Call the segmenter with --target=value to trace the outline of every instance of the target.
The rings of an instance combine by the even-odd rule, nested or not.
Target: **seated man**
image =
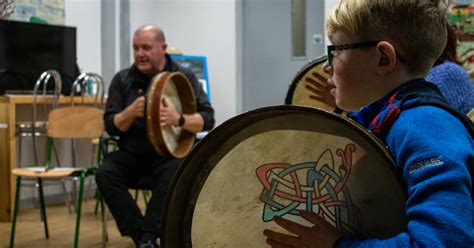
[[[164,105],[160,111],[160,126],[180,126],[184,129],[193,132],[197,132],[211,129],[214,124],[214,111],[196,77],[191,71],[178,65],[171,58],[165,51],[167,47],[163,31],[157,26],[147,25],[139,28],[135,31],[133,39],[134,63],[130,68],[121,71],[115,75],[110,86],[104,119],[107,132],[113,136],[119,136],[118,151],[113,152],[106,156],[96,175],[96,183],[116,221],[121,234],[125,236],[130,236],[138,247],[158,247],[155,240],[160,236],[161,214],[166,194],[172,180],[180,166],[182,159],[160,157],[155,151],[147,137],[144,113],[145,99],[143,95],[147,88],[153,76],[164,71],[179,71],[185,74],[191,82],[197,103],[197,112],[193,114],[186,114],[180,115],[174,108]],[[148,176],[149,182],[147,186],[152,192],[151,198],[147,205],[145,216],[142,215],[136,202],[129,193],[128,189]]]

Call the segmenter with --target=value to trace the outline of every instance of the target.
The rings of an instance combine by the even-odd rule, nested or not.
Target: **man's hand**
[[[144,96],[140,96],[131,104],[127,107],[125,111],[127,111],[129,115],[134,117],[135,118],[139,118],[144,117],[144,110],[145,102],[145,98]]]
[[[326,78],[318,73],[317,72],[313,72],[311,77],[307,77],[305,81],[305,88],[311,92],[312,93],[309,97],[309,98],[326,104],[330,106],[335,108],[336,106],[335,99],[333,95],[331,93],[331,89],[335,88],[334,86],[330,85],[327,84],[327,78]]]
[[[145,98],[144,96],[140,96],[133,102],[122,111],[114,116],[114,124],[117,128],[123,132],[125,132],[129,129],[136,118],[140,118],[144,117],[144,112]]]
[[[173,106],[169,106],[164,98],[161,103],[160,112],[160,123],[161,127],[173,126],[177,126],[179,123],[180,115]]]
[[[277,248],[282,248],[295,247],[302,248],[325,247],[333,247],[337,240],[342,236],[341,232],[314,213],[305,211],[300,211],[300,216],[314,225],[309,227],[290,221],[280,217],[274,217],[273,219],[275,223],[297,236],[289,235],[265,229],[263,233],[267,238],[266,242],[272,247]]]

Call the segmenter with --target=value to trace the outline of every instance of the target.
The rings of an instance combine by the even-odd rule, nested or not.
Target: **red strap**
[[[384,117],[384,118],[379,125],[377,124],[380,117],[380,114],[377,115],[372,122],[372,128],[373,126],[372,133],[373,133],[380,138],[384,139],[384,137],[387,133],[389,129],[393,124],[395,121],[399,116],[401,111],[399,107],[395,104]],[[397,93],[395,93],[395,94],[391,96],[388,102],[388,106],[392,105],[395,100]]]

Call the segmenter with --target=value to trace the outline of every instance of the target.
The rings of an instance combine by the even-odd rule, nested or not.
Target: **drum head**
[[[170,189],[164,209],[161,241],[163,247],[265,247],[265,238],[262,233],[265,228],[282,231],[271,219],[277,215],[303,223],[302,218],[298,218],[298,210],[302,209],[315,212],[346,233],[362,234],[372,237],[385,238],[404,230],[406,223],[404,204],[406,198],[404,187],[395,172],[393,162],[383,145],[363,128],[344,117],[313,108],[286,105],[259,109],[242,114],[229,120],[216,128],[200,141],[186,158]]]
[[[316,91],[326,86],[327,82],[328,75],[323,70],[323,63],[327,60],[327,56],[322,56],[310,62],[303,67],[296,75],[291,83],[285,99],[285,104],[303,106],[318,108],[332,112],[334,112],[336,108],[327,104],[323,100],[317,99],[322,96]]]
[[[162,156],[173,156],[179,158],[186,156],[192,148],[195,138],[195,134],[176,126],[164,127],[160,127],[160,110],[164,103],[175,108],[178,113],[189,114],[196,112],[196,103],[191,84],[186,76],[179,72],[162,72],[153,78],[149,90],[147,91],[146,112],[148,137],[155,150]]]

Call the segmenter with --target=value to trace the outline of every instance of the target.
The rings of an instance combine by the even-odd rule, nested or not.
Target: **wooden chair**
[[[78,246],[82,202],[84,187],[84,181],[87,176],[94,175],[96,169],[96,165],[85,166],[81,168],[76,168],[74,162],[72,166],[64,167],[56,167],[52,165],[52,156],[54,140],[59,139],[69,139],[73,140],[84,139],[93,139],[101,137],[104,131],[103,116],[103,110],[97,106],[81,105],[76,106],[72,100],[76,88],[80,88],[81,96],[84,97],[84,90],[88,82],[100,84],[100,92],[102,95],[98,102],[102,103],[104,90],[103,86],[103,82],[97,74],[81,74],[74,83],[71,95],[71,102],[68,106],[62,107],[55,103],[53,110],[49,113],[47,123],[47,139],[46,160],[44,164],[26,168],[14,168],[11,173],[17,177],[13,217],[10,241],[10,247],[14,247],[14,243],[16,223],[19,206],[19,201],[21,182],[22,178],[35,178],[38,180],[40,196],[40,208],[43,218],[44,229],[46,238],[49,238],[49,234],[44,199],[42,183],[44,179],[74,177],[79,177],[79,191],[76,203],[76,221],[74,243],[74,247]],[[52,75],[57,79],[59,74],[54,71],[49,71],[44,73]],[[57,100],[59,97],[60,87],[57,83],[55,93]],[[40,83],[37,82],[36,89]]]
[[[37,146],[39,136],[45,141],[44,137],[47,137],[47,122],[44,118],[39,120],[38,115],[43,116],[47,116],[50,107],[57,105],[57,96],[59,95],[53,94],[53,104],[37,104],[36,100],[39,95],[42,95],[43,99],[47,97],[46,85],[51,77],[53,77],[55,84],[55,88],[60,86],[61,81],[59,74],[55,74],[52,72],[46,72],[39,78],[39,82],[37,82],[38,87],[33,90],[33,96],[34,100],[32,106],[33,107],[29,121],[16,122],[16,136],[19,144],[18,148],[17,167],[23,167],[22,156],[23,139],[28,137],[32,139],[33,145],[32,149],[34,162],[35,165],[39,164],[38,148]],[[61,184],[64,194],[66,203],[69,211],[71,212],[70,201],[67,193],[66,182],[63,180],[50,180],[43,182],[46,184]],[[22,184],[21,187],[30,187],[39,192],[38,188],[40,183],[34,178],[27,178],[27,180],[22,180]],[[34,205],[35,205],[35,195],[33,190],[32,196]],[[55,151],[55,146],[53,149],[57,162],[59,160]],[[40,87],[43,83],[43,92]],[[41,216],[41,217],[43,221],[43,216]]]

